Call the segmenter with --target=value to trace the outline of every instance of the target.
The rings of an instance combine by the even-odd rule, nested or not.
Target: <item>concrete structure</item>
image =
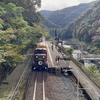
[[[74,59],[78,60],[82,59],[82,52],[79,50],[74,50],[72,54],[73,58],[76,58]]]
[[[63,47],[66,48],[71,48],[71,46],[69,45],[65,45],[64,43]]]
[[[60,47],[67,48],[71,48],[71,45],[69,45],[58,43],[59,48]]]

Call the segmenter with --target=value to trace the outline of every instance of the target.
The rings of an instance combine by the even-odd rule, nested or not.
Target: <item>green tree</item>
[[[1,55],[0,53],[1,60],[2,62],[0,63],[4,63],[5,60],[6,65],[10,66],[11,67],[15,66],[18,62],[22,61],[24,57],[22,56],[23,52],[23,50],[25,50],[30,44],[33,45],[37,42],[37,39],[41,36],[42,36],[41,30],[38,30],[41,28],[38,28],[39,26],[35,28],[28,25],[28,24],[24,19],[22,15],[22,12],[25,10],[21,7],[17,7],[15,4],[11,3],[6,4],[2,3],[0,3],[1,7],[1,12],[5,12],[6,13],[1,13],[1,15],[0,15],[2,19],[0,21],[1,25],[0,36],[0,47]]]
[[[66,48],[66,51],[70,54],[72,54],[73,50],[72,46],[71,48]]]

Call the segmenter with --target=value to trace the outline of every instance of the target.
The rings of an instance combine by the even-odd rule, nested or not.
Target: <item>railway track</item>
[[[16,86],[10,94],[8,98],[5,100],[88,100],[86,99],[85,99],[85,95],[79,92],[81,91],[77,89],[79,87],[75,84],[74,84],[69,75],[68,75],[64,77],[61,74],[57,73],[59,74],[50,73],[43,71],[45,72],[39,71],[35,71],[31,72],[29,78],[26,88],[26,90],[22,99],[18,99],[18,94],[20,94],[20,88],[23,82],[23,78],[26,74],[25,75],[25,70],[26,70],[28,72],[27,68],[29,64],[30,60],[28,60],[32,55],[29,56],[29,54],[26,56],[28,56],[27,63],[25,60],[25,68]],[[54,62],[54,58],[57,54],[58,55],[56,51],[56,53],[52,51],[52,55],[50,55],[50,50],[49,52],[48,62],[51,68],[52,67],[60,67],[61,65],[63,66],[66,64],[63,62],[61,60],[59,65],[58,65]],[[49,44],[48,49],[51,47]],[[54,49],[55,51],[57,50],[55,49]]]
[[[88,100],[82,92],[81,90],[78,90],[78,85],[77,85],[72,81],[70,76],[68,75],[65,77],[58,73],[59,74],[54,73],[56,74],[46,72],[38,71],[35,71],[31,72],[30,78],[28,84],[28,86],[26,92],[25,99],[22,100]],[[53,60],[55,56],[58,55],[56,51],[56,55],[54,51],[53,53],[52,51],[52,55],[51,55],[49,50],[50,46],[51,45],[47,46],[48,50],[48,56],[49,54],[48,61],[50,63],[51,63],[49,67],[51,68],[52,67],[56,66],[58,69],[61,65],[64,66],[65,66],[65,63],[61,61],[59,65],[57,67],[57,64],[53,61],[55,60]],[[55,51],[57,50],[55,49],[54,49]]]
[[[48,74],[47,76],[47,72],[43,71],[35,71],[31,73],[30,76],[28,83],[28,87],[26,91],[25,98],[22,100],[46,100],[46,96],[45,93],[46,95],[45,90],[45,84]]]
[[[35,81],[34,87],[33,96],[32,100],[45,100],[45,92],[44,79],[44,72],[43,71],[41,72],[36,72]]]

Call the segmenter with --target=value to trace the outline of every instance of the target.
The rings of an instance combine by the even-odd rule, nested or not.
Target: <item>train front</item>
[[[47,60],[47,52],[46,48],[38,48],[40,47],[36,48],[36,50],[34,52],[34,63],[32,67],[32,70],[43,70],[48,69]]]

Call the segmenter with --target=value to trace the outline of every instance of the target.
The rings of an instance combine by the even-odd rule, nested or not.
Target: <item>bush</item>
[[[66,48],[66,51],[70,54],[72,54],[73,50],[73,48]]]
[[[89,65],[88,68],[88,69],[94,73],[98,76],[100,76],[100,73],[98,69],[93,65]]]

